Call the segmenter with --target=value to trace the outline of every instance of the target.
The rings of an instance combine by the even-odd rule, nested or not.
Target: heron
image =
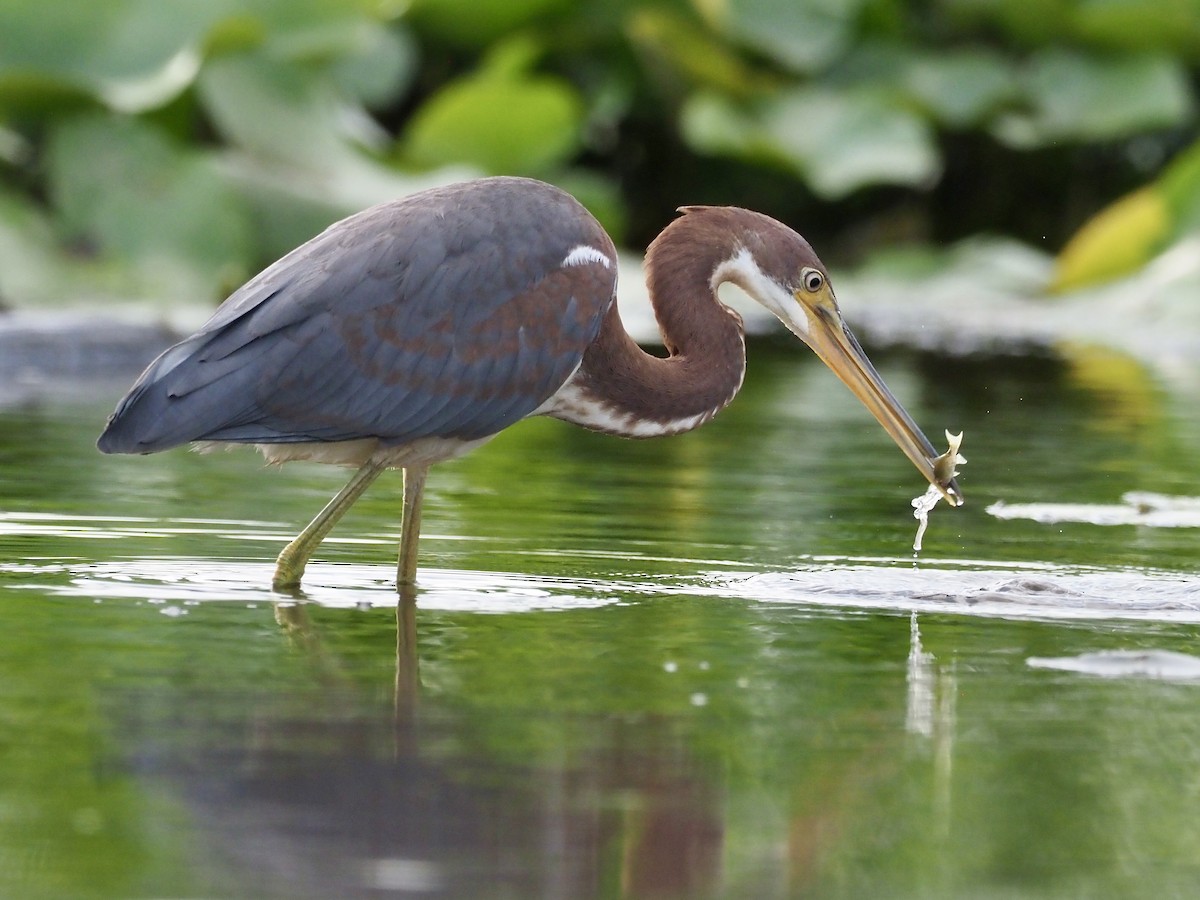
[[[849,387],[926,479],[955,507],[964,499],[953,476],[935,469],[936,450],[882,380],[843,319],[826,269],[804,237],[768,215],[736,207],[686,206],[649,245],[643,269],[666,356],[644,351],[625,330],[616,305],[617,253],[612,239],[581,203],[558,187],[523,177],[490,177],[429,189],[351,215],[290,252],[235,291],[197,332],[163,352],[145,369],[111,415],[97,445],[105,453],[149,453],[179,446],[255,445],[270,464],[306,459],[356,469],[346,485],[278,556],[272,585],[279,590],[298,590],[308,560],[329,531],[385,469],[404,470],[397,588],[415,584],[423,492],[430,465],[461,456],[525,417],[548,416],[611,435],[643,439],[688,432],[714,418],[737,394],[746,370],[743,319],[718,298],[718,286],[730,281],[771,312]]]

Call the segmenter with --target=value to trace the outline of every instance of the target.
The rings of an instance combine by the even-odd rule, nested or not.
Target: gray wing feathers
[[[585,241],[613,253],[607,235],[566,196],[541,184],[523,209],[504,209],[451,189],[371,209],[334,226],[265,270],[233,295],[195,335],[163,353],[144,373],[118,407],[99,443],[107,452],[149,452],[197,440],[263,443],[377,438],[396,444],[432,435],[472,439],[492,434],[532,412],[572,374],[587,345],[594,339],[615,290],[615,276],[595,265],[564,270],[561,263],[569,249]]]

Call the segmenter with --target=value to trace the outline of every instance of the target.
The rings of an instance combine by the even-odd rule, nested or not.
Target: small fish
[[[957,476],[957,466],[966,464],[967,460],[959,454],[964,432],[953,435],[947,430],[945,434],[949,447],[948,451],[934,460],[934,472],[938,482],[944,485]]]
[[[939,484],[945,485],[958,475],[957,465],[966,465],[967,461],[959,452],[963,436],[963,432],[953,435],[947,430],[945,434],[949,447],[948,451],[934,459],[934,474]],[[928,515],[942,497],[942,493],[938,486],[931,484],[923,495],[913,500],[911,504],[914,509],[914,517],[918,520],[919,524],[913,547],[914,553],[921,550],[923,536],[928,524]]]

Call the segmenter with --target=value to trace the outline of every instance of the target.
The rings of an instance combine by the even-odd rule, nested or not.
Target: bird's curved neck
[[[723,266],[736,256],[738,248],[722,233],[698,227],[688,215],[676,220],[649,246],[645,267],[650,298],[668,356],[660,357],[644,352],[625,330],[614,302],[595,341],[588,349],[577,373],[555,397],[556,407],[550,414],[592,429],[630,437],[647,437],[684,432],[706,422],[732,400],[742,383],[745,370],[745,349],[741,317],[719,302],[716,293]]]

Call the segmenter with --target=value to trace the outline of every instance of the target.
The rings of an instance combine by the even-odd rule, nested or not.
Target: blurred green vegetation
[[[1200,0],[774,0],[92,0],[9,0],[0,7],[0,305],[153,298],[166,302],[214,302],[256,270],[342,215],[432,184],[484,173],[527,174],[556,182],[583,199],[622,244],[643,247],[683,203],[733,203],[763,210],[798,226],[831,257],[854,260],[883,245],[949,242],[986,230],[1064,252],[1052,286],[1064,289],[1129,272],[1200,227],[1200,149],[1196,98],[1200,61]]]

